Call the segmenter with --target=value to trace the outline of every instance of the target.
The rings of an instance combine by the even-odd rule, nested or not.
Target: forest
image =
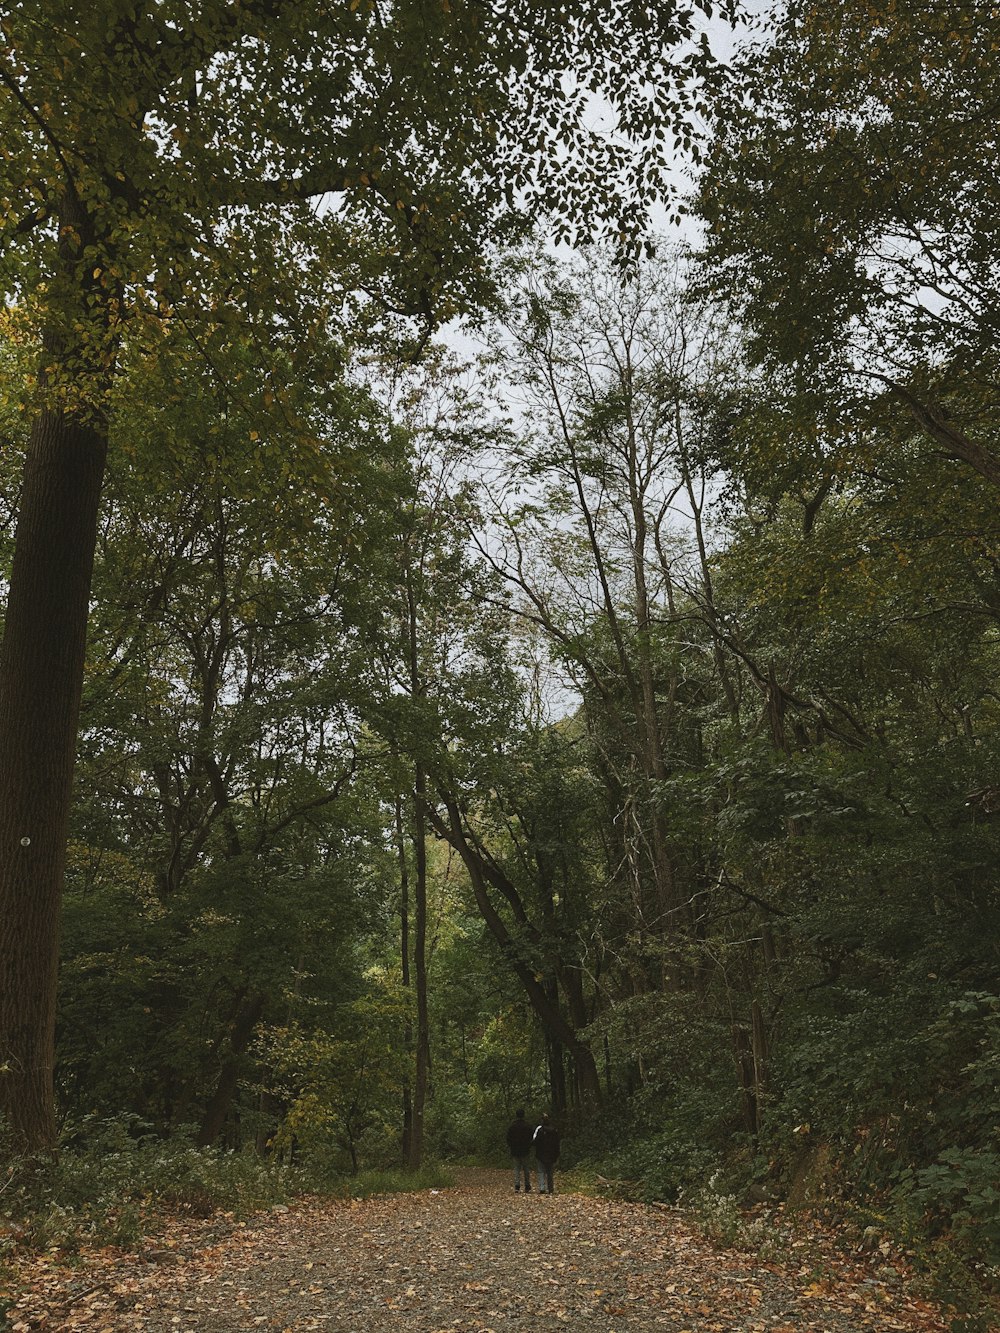
[[[997,334],[1000,329],[1000,9],[911,0],[668,5],[629,0],[360,0],[336,8],[308,0],[26,0],[0,6],[4,309],[0,313],[0,562],[6,611],[0,658],[0,1211],[51,1237],[135,1218],[172,1190],[339,1189],[368,1172],[504,1160],[503,1133],[517,1106],[552,1114],[576,1178],[643,1200],[830,1207],[902,1236],[952,1293],[1000,1288],[1000,454]]]

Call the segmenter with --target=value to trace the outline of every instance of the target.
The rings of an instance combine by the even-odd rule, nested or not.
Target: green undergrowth
[[[8,1158],[6,1186],[0,1198],[0,1246],[8,1251],[16,1247],[72,1253],[86,1245],[109,1244],[130,1247],[158,1230],[166,1216],[207,1217],[222,1210],[240,1218],[304,1192],[305,1180],[294,1167],[263,1161],[250,1154],[195,1147],[187,1136],[164,1139],[146,1132],[136,1121],[116,1120],[88,1123],[65,1135],[57,1156],[32,1160]]]
[[[676,1206],[717,1245],[753,1252],[764,1262],[787,1256],[794,1241],[797,1258],[805,1262],[810,1244],[810,1218],[818,1217],[847,1250],[860,1254],[869,1249],[889,1274],[898,1262],[916,1291],[936,1301],[948,1312],[952,1333],[991,1333],[1000,1327],[1000,1254],[997,1229],[997,1158],[993,1152],[941,1147],[936,1157],[915,1167],[900,1165],[887,1150],[879,1160],[870,1151],[865,1159],[851,1144],[811,1136],[809,1145],[770,1144],[774,1154],[753,1153],[745,1141],[737,1141],[729,1155],[671,1129],[621,1138],[612,1153],[584,1158],[562,1173],[563,1187],[600,1198]]]
[[[186,1135],[163,1140],[134,1120],[116,1119],[86,1123],[67,1134],[56,1157],[32,1160],[3,1155],[8,1164],[0,1178],[0,1264],[16,1250],[49,1251],[69,1256],[92,1244],[135,1247],[176,1218],[207,1218],[219,1213],[238,1219],[306,1195],[351,1198],[447,1186],[451,1178],[436,1164],[412,1172],[401,1169],[371,1170],[354,1176],[262,1158],[252,1151],[231,1151],[195,1147]]]
[[[330,1191],[334,1196],[361,1199],[378,1195],[446,1188],[454,1183],[453,1177],[446,1168],[437,1163],[430,1163],[414,1171],[408,1170],[401,1167],[364,1171],[346,1180]]]

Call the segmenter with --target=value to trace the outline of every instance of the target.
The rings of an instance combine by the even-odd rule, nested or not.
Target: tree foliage
[[[776,369],[792,392],[827,404],[830,417],[843,428],[856,422],[859,403],[877,405],[880,419],[910,416],[934,445],[982,474],[995,486],[1000,479],[993,428],[996,386],[996,144],[977,129],[996,102],[997,15],[917,3],[851,3],[833,9],[797,1],[771,10],[764,32],[735,60],[728,93],[714,108],[714,138],[699,193],[699,210],[707,226],[706,260],[713,289],[725,294],[747,327],[752,355]]]
[[[13,18],[4,115],[23,114],[10,140],[12,306],[2,326],[0,426],[30,466],[3,465],[0,492],[47,561],[43,654],[61,651],[61,745],[72,708],[73,653],[85,667],[66,881],[55,1072],[59,1108],[86,1138],[101,1123],[295,1160],[318,1182],[427,1153],[496,1152],[516,1106],[560,1119],[569,1157],[647,1197],[675,1198],[717,1179],[745,1197],[861,1204],[933,1249],[941,1273],[962,1253],[981,1284],[996,1264],[998,544],[993,445],[992,146],[969,138],[992,98],[991,24],[908,4],[790,5],[737,58],[716,100],[698,204],[710,227],[697,268],[673,252],[620,270],[621,251],[561,263],[530,251],[494,253],[543,203],[559,206],[571,231],[597,177],[615,176],[596,214],[644,197],[614,139],[579,129],[590,96],[624,59],[663,75],[656,96],[640,78],[618,91],[621,129],[660,131],[707,70],[681,15],[625,3],[609,10],[418,5],[327,10],[282,3],[65,12],[47,49],[30,6]],[[45,761],[3,806],[12,884],[61,882],[59,821],[46,824],[42,879],[19,832],[64,781],[44,676],[22,660],[6,708],[22,754]],[[46,1143],[43,949],[15,955],[11,921],[33,947],[52,925],[53,894],[0,921],[5,967],[24,980],[38,1063],[3,1052],[15,1144]],[[69,459],[89,477],[95,576],[75,579],[76,611],[53,592],[68,547],[32,507],[54,477],[77,556],[80,511],[65,486]],[[429,339],[432,324],[498,291],[488,355],[471,366]],[[13,625],[29,621],[21,540],[4,546]],[[69,55],[99,53],[89,77]],[[86,660],[79,631],[93,599]]]
[[[313,335],[358,323],[367,305],[421,319],[424,330],[483,299],[482,251],[516,231],[542,200],[559,207],[565,231],[592,222],[595,191],[604,217],[619,217],[661,172],[664,158],[651,145],[636,152],[583,126],[586,97],[606,91],[624,136],[677,116],[684,97],[712,68],[707,47],[678,48],[692,33],[690,12],[637,3],[576,5],[571,16],[546,6],[406,3],[384,10],[374,3],[333,9],[304,0],[217,0],[208,6],[119,3],[94,10],[68,0],[55,6],[28,3],[4,13],[0,111],[4,140],[2,282],[24,338],[35,346],[33,412],[0,660],[0,834],[3,982],[0,986],[0,1104],[26,1146],[52,1144],[51,1075],[58,922],[99,502],[123,337],[137,349],[163,321],[178,321],[210,363],[237,322],[251,326],[261,346],[285,348],[259,389],[260,400],[286,416],[290,372],[313,372]],[[610,61],[640,76],[621,96],[607,76]],[[269,280],[275,272],[302,274],[302,282]]]

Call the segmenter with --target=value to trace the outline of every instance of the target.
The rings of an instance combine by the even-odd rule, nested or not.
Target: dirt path
[[[25,1273],[26,1293],[10,1317],[10,1329],[176,1332],[180,1330],[325,1330],[329,1333],[562,1333],[566,1330],[623,1333],[893,1333],[904,1330],[938,1333],[947,1327],[929,1305],[907,1294],[903,1278],[885,1266],[802,1247],[777,1263],[764,1263],[751,1254],[716,1249],[672,1211],[569,1195],[514,1195],[505,1172],[461,1172],[456,1188],[349,1203],[315,1202],[267,1213],[218,1237],[218,1223],[187,1231],[140,1257],[102,1250],[71,1271],[48,1265]]]

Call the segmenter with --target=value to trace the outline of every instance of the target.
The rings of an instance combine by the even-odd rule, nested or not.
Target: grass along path
[[[112,1250],[90,1251],[73,1269],[52,1258],[28,1262],[21,1272],[22,1289],[6,1325],[16,1333],[37,1329],[223,1333],[230,1330],[325,1330],[338,1333],[560,1333],[566,1329],[604,1333],[802,1333],[943,1333],[948,1323],[932,1306],[911,1293],[905,1275],[881,1256],[844,1256],[818,1238],[792,1243],[778,1260],[716,1247],[673,1210],[571,1195],[514,1195],[506,1171],[460,1171],[454,1188],[352,1201],[310,1201],[257,1216],[245,1224],[209,1222],[179,1225],[138,1255]]]

